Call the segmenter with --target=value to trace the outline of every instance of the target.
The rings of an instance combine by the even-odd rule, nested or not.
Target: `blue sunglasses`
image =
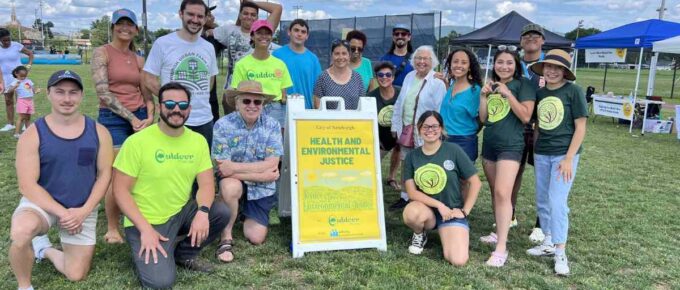
[[[185,110],[189,107],[190,103],[187,101],[182,101],[178,102],[171,100],[167,100],[162,102],[168,110],[173,110],[178,105],[180,110]]]

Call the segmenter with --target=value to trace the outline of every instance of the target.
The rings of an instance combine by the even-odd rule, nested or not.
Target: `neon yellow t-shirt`
[[[112,167],[127,175],[136,178],[131,194],[144,218],[152,225],[163,224],[180,211],[186,204],[191,196],[191,187],[198,173],[211,169],[212,165],[207,142],[203,136],[185,128],[184,133],[178,137],[172,137],[165,134],[161,131],[157,123],[129,137],[124,143]],[[124,227],[134,226],[128,218],[124,218]]]
[[[284,62],[274,56],[270,56],[265,60],[261,60],[255,59],[252,55],[248,55],[237,62],[234,69],[230,86],[237,89],[239,83],[244,80],[254,80],[260,82],[263,87],[264,93],[274,95],[274,101],[279,101],[282,97],[282,90],[293,86],[287,67]]]

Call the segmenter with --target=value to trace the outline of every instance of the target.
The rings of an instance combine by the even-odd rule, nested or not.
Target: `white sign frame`
[[[304,98],[288,98],[287,123],[284,160],[282,176],[283,181],[281,185],[280,196],[287,195],[290,203],[290,211],[292,227],[292,254],[294,258],[301,258],[307,252],[375,248],[381,251],[387,251],[386,230],[385,224],[380,154],[377,113],[375,98],[361,96],[357,110],[344,110],[344,99],[337,97],[322,97],[320,110],[305,110]],[[374,142],[373,147],[376,172],[375,178],[377,193],[377,201],[378,221],[380,234],[378,239],[327,242],[305,243],[300,243],[300,222],[298,198],[298,167],[296,155],[297,151],[296,120],[321,120],[326,121],[333,120],[352,121],[350,120],[372,121],[373,125]],[[339,110],[326,110],[327,101],[338,101]],[[284,208],[283,216],[285,216],[286,199],[280,197],[279,206]]]

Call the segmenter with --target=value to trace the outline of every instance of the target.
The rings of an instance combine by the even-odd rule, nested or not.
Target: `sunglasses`
[[[411,34],[407,32],[393,32],[393,36],[398,37],[403,37],[408,36]]]
[[[385,73],[380,72],[376,73],[376,75],[378,78],[390,78],[394,75],[390,72]]]
[[[363,51],[363,47],[354,46],[350,46],[350,51],[360,53]]]
[[[167,100],[162,102],[162,103],[167,108],[165,109],[172,110],[178,105],[180,110],[185,110],[189,107],[190,103],[187,101],[182,101],[178,102],[171,100]]]
[[[331,45],[334,46],[342,45],[348,47],[350,46],[348,41],[339,39],[336,39],[332,41]]]
[[[513,45],[498,45],[497,48],[500,51],[504,51],[513,52],[517,51],[517,46]]]
[[[263,104],[263,100],[259,99],[241,99],[242,104],[245,105],[250,105],[252,103],[257,106],[259,106]]]

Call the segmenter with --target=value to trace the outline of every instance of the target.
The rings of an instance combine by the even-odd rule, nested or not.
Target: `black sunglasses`
[[[359,53],[363,51],[363,47],[354,46],[350,46],[350,51],[355,52],[359,52]]]
[[[385,73],[380,72],[376,73],[376,75],[378,78],[390,78],[394,75],[390,72]]]
[[[257,106],[259,106],[263,104],[263,100],[259,99],[254,99],[256,100],[250,99],[241,99],[243,105],[248,105],[252,103]]]
[[[410,35],[410,33],[408,32],[393,32],[393,36],[400,37],[405,36],[403,37]]]
[[[187,101],[182,101],[178,102],[171,100],[167,100],[162,102],[166,108],[166,109],[171,110],[173,110],[178,105],[180,110],[185,110],[189,107],[190,103]]]

